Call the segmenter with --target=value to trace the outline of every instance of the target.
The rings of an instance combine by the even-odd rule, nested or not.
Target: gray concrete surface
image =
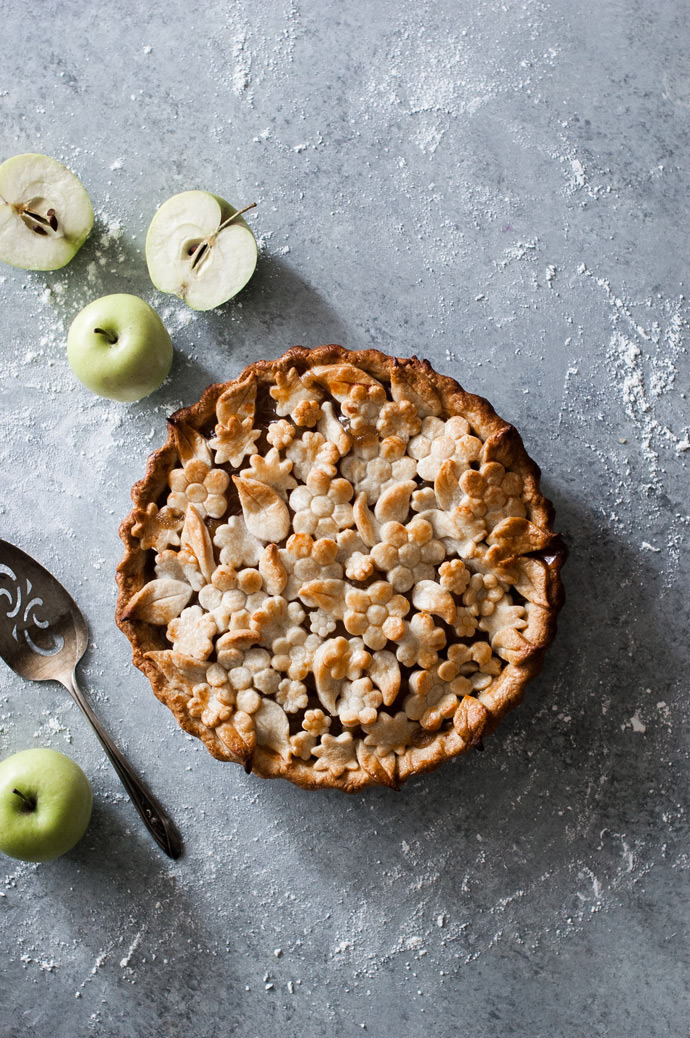
[[[98,212],[95,233],[69,268],[51,275],[0,270],[0,533],[51,565],[81,603],[93,640],[81,674],[104,721],[177,818],[188,852],[178,864],[165,860],[143,830],[90,730],[58,686],[28,686],[0,666],[0,756],[37,744],[73,755],[93,781],[96,811],[86,839],[51,866],[0,862],[0,1035],[35,1038],[182,1036],[453,1036],[683,1036],[690,1033],[688,985],[688,306],[686,301],[690,92],[686,45],[689,5],[674,0],[392,3],[297,0],[132,4],[0,0],[0,158],[33,149],[57,156],[80,174]],[[524,704],[478,753],[408,785],[400,794],[376,791],[350,799],[258,780],[212,760],[153,697],[113,622],[119,522],[129,509],[129,489],[165,432],[165,415],[256,358],[329,341],[428,357],[518,426],[538,463],[571,550],[558,640]],[[214,313],[196,315],[152,289],[143,257],[144,234],[156,206],[174,192],[199,186],[258,207],[250,219],[261,241],[260,269],[240,298]],[[177,356],[170,380],[152,398],[129,407],[92,398],[71,376],[65,360],[65,329],[87,301],[112,291],[134,291],[158,308],[173,336]]]

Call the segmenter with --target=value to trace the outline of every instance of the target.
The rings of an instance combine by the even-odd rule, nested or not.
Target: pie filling
[[[563,554],[550,527],[548,504],[538,495],[538,473],[521,446],[505,451],[505,425],[482,400],[496,428],[456,412],[464,400],[479,401],[458,389],[450,404],[420,363],[383,359],[388,378],[375,377],[356,363],[358,355],[341,351],[336,360],[318,363],[318,351],[294,351],[294,364],[252,366],[240,379],[219,388],[211,419],[199,423],[192,408],[171,418],[172,463],[162,492],[139,498],[123,534],[139,559],[137,588],[123,581],[117,618],[141,652],[145,670],[166,686],[166,700],[186,728],[201,736],[217,756],[310,785],[395,784],[476,743],[520,693],[552,631],[560,585],[553,580]]]

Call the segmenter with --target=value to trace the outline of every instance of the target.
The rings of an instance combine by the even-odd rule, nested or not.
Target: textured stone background
[[[177,864],[164,859],[141,826],[86,723],[57,685],[29,686],[0,666],[0,755],[42,744],[67,752],[83,766],[96,789],[93,823],[80,847],[50,866],[0,863],[0,1034],[44,1038],[204,1035],[415,1038],[427,1027],[438,1036],[688,1034],[688,390],[687,260],[690,81],[687,59],[688,4],[676,0],[570,3],[565,0],[342,3],[295,0],[146,4],[0,0],[0,158],[31,149],[55,155],[79,173],[98,211],[95,233],[69,268],[49,275],[0,270],[0,532],[52,566],[82,605],[93,635],[81,675],[102,718],[178,820],[188,852]],[[428,357],[516,424],[539,464],[571,552],[559,639],[523,705],[477,753],[392,793],[380,790],[350,799],[257,780],[211,759],[155,700],[112,621],[119,524],[148,453],[165,438],[165,415],[254,359],[328,341]],[[144,234],[155,208],[173,192],[201,186],[259,208],[249,217],[262,243],[259,271],[239,299],[214,313],[197,315],[151,288],[143,256]],[[177,354],[172,377],[153,398],[128,407],[93,398],[70,376],[63,346],[69,321],[90,299],[115,291],[137,292],[158,308],[173,336]]]

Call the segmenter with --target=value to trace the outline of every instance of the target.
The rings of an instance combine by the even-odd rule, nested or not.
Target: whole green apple
[[[88,305],[75,317],[68,332],[67,345],[68,360],[75,374],[84,385],[97,395],[122,402],[133,402],[149,395],[159,387],[168,374],[172,363],[173,351],[169,334],[155,310],[139,297],[128,294],[113,294],[96,299]]]
[[[93,226],[94,214],[88,195],[78,178],[60,162],[45,155],[29,153],[13,156],[0,165],[0,260],[15,267],[34,270],[53,270],[65,266],[74,256],[88,236]]]
[[[90,819],[92,808],[92,794],[89,782],[81,768],[70,758],[52,749],[39,748],[22,751],[0,762],[0,850],[11,857],[27,861],[43,862],[52,860],[69,851],[84,835]]]

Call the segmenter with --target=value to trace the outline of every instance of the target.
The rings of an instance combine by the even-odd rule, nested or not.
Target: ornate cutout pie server
[[[174,824],[156,800],[137,777],[103,728],[77,683],[76,668],[86,649],[88,642],[87,626],[81,611],[57,579],[32,558],[10,543],[0,539],[0,656],[21,677],[37,681],[54,680],[62,684],[87,717],[144,823],[158,844],[169,857],[178,858],[182,851],[182,840]]]

